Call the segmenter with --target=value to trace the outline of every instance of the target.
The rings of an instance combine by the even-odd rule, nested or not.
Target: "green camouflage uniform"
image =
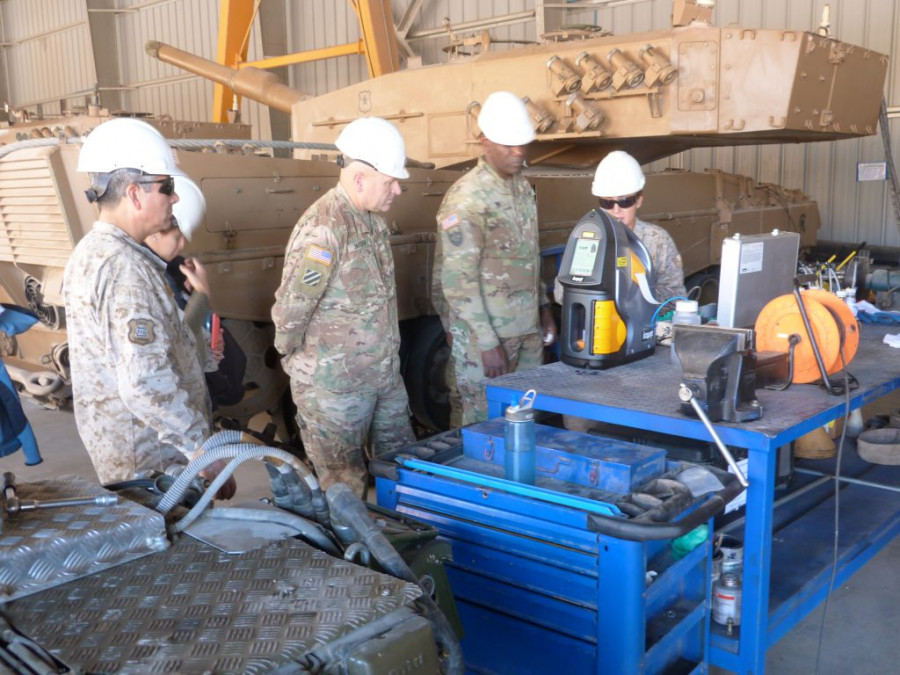
[[[184,464],[210,433],[210,405],[193,335],[182,321],[172,291],[163,276],[165,267],[160,258],[110,223],[96,222],[92,231],[79,242],[65,267],[64,292],[75,418],[78,430],[102,484],[131,479],[147,470],[165,470],[170,464]]]
[[[315,201],[295,226],[287,247],[281,285],[276,294],[272,315],[276,330],[275,346],[284,356],[282,364],[289,375],[304,447],[324,488],[341,481],[363,497],[368,482],[363,448],[368,434],[376,456],[415,441],[409,421],[407,396],[400,373],[398,350],[400,345],[393,260],[385,220],[374,213],[359,211],[340,184]]]
[[[466,425],[486,419],[487,409],[484,388],[485,380],[481,352],[503,345],[513,370],[522,370],[540,365],[543,357],[539,310],[545,290],[540,278],[540,260],[536,203],[531,185],[521,174],[505,181],[482,157],[474,168],[454,183],[445,196],[437,216],[439,237],[433,273],[433,300],[446,328],[453,335],[450,382],[455,378],[459,399],[451,394],[452,426]]]

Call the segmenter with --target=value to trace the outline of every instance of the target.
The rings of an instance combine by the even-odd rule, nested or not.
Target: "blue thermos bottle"
[[[505,412],[505,479],[531,485],[535,484],[535,428],[533,404],[536,394],[535,390],[528,390],[523,396],[518,405],[510,405]]]

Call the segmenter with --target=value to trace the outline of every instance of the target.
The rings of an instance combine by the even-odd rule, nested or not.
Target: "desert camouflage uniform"
[[[652,290],[656,299],[662,302],[676,296],[687,296],[684,281],[682,259],[670,234],[662,227],[637,219],[633,231],[644,244],[648,251],[653,267],[655,281],[652,285]],[[557,278],[554,283],[554,298],[560,305],[563,301],[563,287]]]
[[[184,463],[210,433],[210,410],[204,377],[199,364],[195,339],[182,322],[172,293],[163,276],[164,266],[156,255],[110,223],[97,222],[75,249],[64,271],[64,291],[75,416],[79,433],[92,460],[101,483],[130,479],[147,470],[164,470],[173,463]]]
[[[451,391],[452,426],[467,425],[487,418],[482,352],[503,345],[513,371],[540,366],[543,357],[539,310],[545,290],[540,278],[540,260],[536,203],[531,185],[521,174],[505,181],[482,157],[477,165],[447,191],[437,216],[439,237],[433,274],[433,299],[445,327],[453,335],[450,382],[455,377],[459,399]]]
[[[633,231],[647,248],[654,267],[656,282],[653,287],[655,297],[661,301],[677,296],[686,296],[686,290],[684,280],[682,259],[670,234],[662,227],[637,219]]]
[[[284,356],[282,363],[290,378],[305,450],[323,486],[342,481],[361,496],[365,494],[367,481],[363,449],[367,433],[377,456],[415,441],[408,417],[408,399],[400,373],[398,350],[400,345],[393,260],[386,223],[379,215],[358,210],[342,186],[337,185],[310,207],[295,227],[287,247],[281,285],[271,314],[276,328],[275,346]]]

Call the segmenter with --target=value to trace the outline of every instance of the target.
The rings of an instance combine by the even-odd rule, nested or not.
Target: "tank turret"
[[[159,42],[148,44],[148,52],[157,58],[232,88],[235,92],[291,113],[293,141],[332,142],[347,123],[360,116],[380,116],[395,122],[406,137],[409,156],[442,168],[467,164],[480,154],[476,121],[478,107],[493,90],[510,90],[527,100],[538,136],[529,150],[531,164],[586,167],[597,163],[611,149],[626,149],[643,164],[693,147],[833,140],[875,134],[888,57],[812,32],[689,25],[660,31],[550,43],[486,53],[464,60],[403,70],[311,98],[293,90],[294,100],[264,72],[251,68],[234,70]]]

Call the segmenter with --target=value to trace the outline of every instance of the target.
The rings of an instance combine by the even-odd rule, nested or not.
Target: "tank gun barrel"
[[[158,41],[148,41],[145,46],[145,51],[151,56],[161,61],[181,68],[229,88],[236,93],[286,113],[290,113],[294,104],[307,98],[305,94],[281,83],[274,74],[254,67],[235,69],[195,55]]]

